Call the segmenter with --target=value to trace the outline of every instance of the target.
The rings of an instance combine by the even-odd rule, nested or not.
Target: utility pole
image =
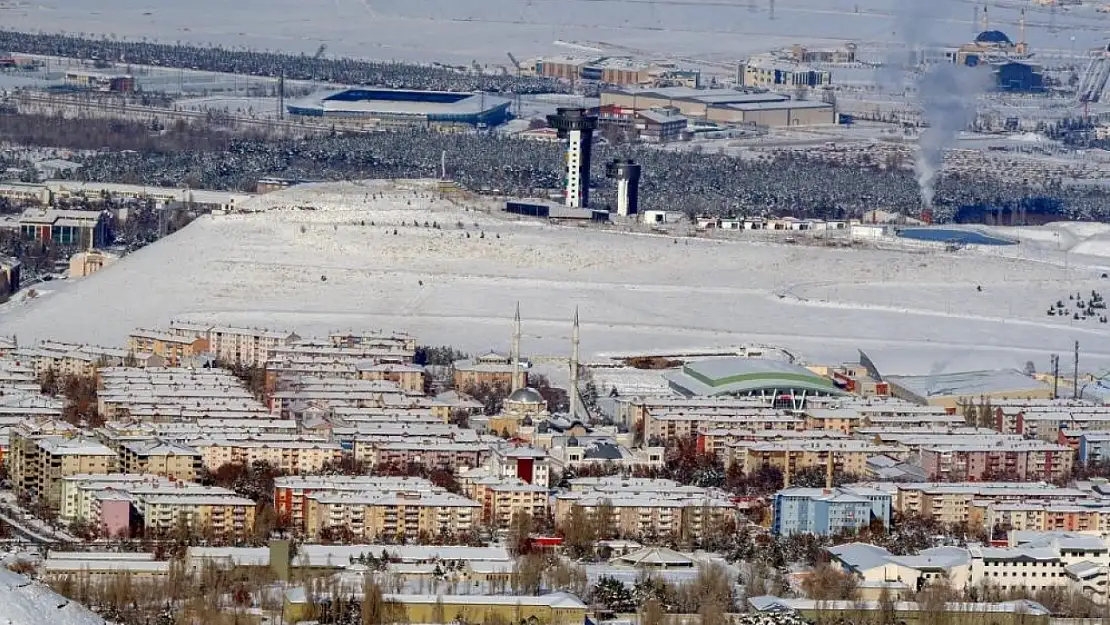
[[[1053,376],[1053,399],[1057,399],[1059,397],[1058,392],[1059,370],[1059,357],[1056,353],[1051,356],[1051,365]]]
[[[1079,342],[1077,339],[1074,344],[1074,360],[1073,383],[1073,399],[1079,399],[1079,394],[1078,378],[1079,370]]]

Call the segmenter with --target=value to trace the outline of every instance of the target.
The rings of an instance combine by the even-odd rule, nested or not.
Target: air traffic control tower
[[[621,216],[629,216],[638,213],[638,189],[641,172],[641,165],[630,159],[616,159],[606,164],[606,177],[617,181],[617,214]]]
[[[558,108],[556,114],[547,116],[548,125],[557,130],[558,137],[566,142],[565,205],[574,208],[587,208],[589,204],[589,183],[591,159],[592,135],[598,124],[598,116],[589,114],[585,108]]]

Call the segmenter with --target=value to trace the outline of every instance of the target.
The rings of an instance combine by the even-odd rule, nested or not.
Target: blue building
[[[1085,432],[1079,436],[1078,457],[1078,461],[1082,464],[1096,464],[1110,460],[1110,432],[1098,431],[1092,432]]]
[[[995,78],[998,89],[1005,92],[1038,93],[1045,91],[1043,75],[1039,67],[1027,63],[1013,61],[999,64],[994,71]]]
[[[847,530],[857,530],[867,526],[874,520],[880,520],[886,528],[890,525],[892,498],[890,494],[873,488],[863,487],[847,487],[827,489],[794,487],[782,490],[775,494],[773,513],[772,533],[778,535],[788,535],[804,533],[823,535],[835,534]]]

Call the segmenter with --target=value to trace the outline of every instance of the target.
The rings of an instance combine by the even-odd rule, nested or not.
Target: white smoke
[[[954,8],[964,8],[947,2],[926,0],[910,0],[895,2],[892,27],[897,43],[893,45],[877,77],[877,81],[884,89],[905,93],[906,88],[912,86],[916,93],[926,127],[920,135],[914,168],[923,207],[931,208],[934,202],[937,180],[942,168],[944,151],[953,145],[958,136],[975,118],[977,95],[985,90],[990,74],[989,69],[960,67],[946,63],[928,64],[926,50],[936,47],[935,39],[951,39],[951,23],[955,21]]]
[[[917,92],[926,127],[920,134],[914,168],[923,206],[931,209],[935,195],[937,178],[943,166],[944,151],[954,144],[960,132],[976,119],[978,95],[984,91],[990,78],[989,70],[982,68],[970,68],[947,64],[937,64],[928,68],[917,81]]]

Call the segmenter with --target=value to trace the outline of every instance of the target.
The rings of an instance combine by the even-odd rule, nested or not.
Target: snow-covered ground
[[[279,50],[312,54],[322,42],[328,44],[328,54],[373,58],[469,63],[473,60],[507,65],[506,50],[521,58],[555,52],[574,52],[554,45],[555,39],[606,42],[654,52],[733,61],[770,48],[802,43],[875,42],[931,42],[958,44],[970,40],[980,28],[974,12],[978,4],[964,0],[597,0],[279,0],[228,2],[221,0],[40,0],[0,5],[0,23],[15,29],[80,32],[126,37]],[[1016,41],[1019,7],[1028,11],[1028,40],[1034,50],[1078,51],[1102,45],[1108,15],[1094,12],[1094,4],[1059,9],[1008,1],[991,4],[990,27],[1003,29]]]
[[[0,567],[0,623],[7,625],[106,625],[104,620],[83,606],[56,593],[42,583],[32,581],[28,578]]]
[[[1009,254],[1029,254],[1031,261],[974,252],[916,254],[664,237],[516,220],[435,200],[429,184],[374,182],[301,187],[253,199],[262,213],[206,217],[171,237],[125,258],[106,270],[31,301],[0,308],[0,330],[25,342],[45,338],[121,345],[135,326],[163,326],[173,317],[295,329],[304,334],[377,327],[407,329],[427,343],[456,345],[472,352],[507,348],[514,305],[520,301],[524,323],[524,348],[531,354],[560,354],[569,351],[570,320],[576,306],[581,309],[583,353],[586,358],[601,352],[704,347],[757,343],[782,345],[817,363],[853,359],[861,347],[889,374],[1035,364],[1045,369],[1050,352],[1069,353],[1073,339],[1081,341],[1084,367],[1110,366],[1110,333],[1105,325],[1044,316],[1049,303],[1072,292],[1110,286],[1101,269],[1062,263],[1062,253],[1034,244],[1009,247]]]

